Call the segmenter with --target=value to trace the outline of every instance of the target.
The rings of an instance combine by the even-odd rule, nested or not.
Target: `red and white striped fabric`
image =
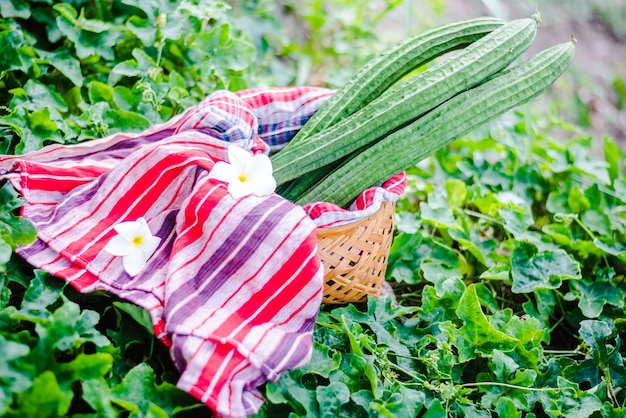
[[[216,162],[227,160],[227,147],[232,142],[254,153],[267,153],[282,148],[331,94],[332,90],[306,87],[298,88],[251,89],[236,93],[217,91],[198,105],[169,121],[138,134],[119,134],[71,146],[53,145],[22,156],[0,156],[0,173],[27,199],[21,214],[35,224],[39,238],[31,245],[18,247],[18,253],[34,266],[66,280],[83,293],[103,289],[149,310],[157,336],[170,347],[173,359],[181,373],[178,386],[209,405],[218,416],[245,417],[257,412],[263,400],[256,387],[268,380],[276,380],[283,371],[307,363],[312,353],[312,329],[321,303],[322,267],[316,252],[316,228],[354,221],[376,211],[382,201],[397,199],[404,189],[404,174],[397,175],[381,186],[366,190],[348,210],[326,203],[315,203],[301,208],[275,194],[261,197],[250,196],[235,200],[228,194],[226,185],[207,176]],[[160,245],[138,276],[131,277],[124,271],[121,259],[102,250],[115,233],[114,225],[144,217],[153,234],[161,238]]]

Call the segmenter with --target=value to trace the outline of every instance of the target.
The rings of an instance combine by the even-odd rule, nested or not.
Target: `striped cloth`
[[[177,385],[211,407],[217,416],[246,417],[256,412],[264,400],[256,387],[269,380],[275,381],[283,371],[305,364],[312,354],[312,330],[321,303],[322,267],[316,252],[316,228],[354,221],[376,211],[383,200],[396,200],[405,186],[404,174],[397,175],[381,186],[366,190],[348,210],[323,202],[300,207],[275,194],[259,197],[253,195],[236,200],[229,196],[226,185],[207,176],[216,161],[226,161],[228,143],[234,143],[256,154],[281,149],[333,91],[310,87],[243,90],[235,93],[220,90],[173,119],[138,134],[120,134],[71,146],[53,145],[22,156],[0,156],[0,175],[9,180],[27,201],[21,213],[35,224],[39,238],[32,244],[18,248],[18,253],[34,266],[68,281],[81,292],[104,290],[135,303],[150,313],[156,335],[167,345],[181,374]],[[115,233],[114,225],[144,217],[152,233],[162,241],[140,274],[131,278],[123,269],[121,259],[102,250]]]

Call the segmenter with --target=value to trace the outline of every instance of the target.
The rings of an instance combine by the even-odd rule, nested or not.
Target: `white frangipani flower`
[[[210,172],[209,177],[228,183],[228,191],[231,196],[236,199],[253,194],[257,196],[263,196],[273,193],[276,188],[276,181],[273,176],[273,169],[269,157],[263,154],[252,155],[251,153],[240,147],[235,145],[228,146],[228,157],[229,163],[220,161],[216,163]]]
[[[111,239],[104,248],[105,251],[115,256],[122,256],[124,270],[132,277],[136,276],[144,267],[148,259],[156,250],[162,238],[153,236],[144,218],[141,217],[135,221],[127,221],[114,226],[115,231],[119,234]]]

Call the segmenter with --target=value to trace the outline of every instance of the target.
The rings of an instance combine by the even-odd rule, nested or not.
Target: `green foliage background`
[[[592,137],[581,119],[563,119],[563,104],[552,99],[548,112],[534,112],[532,103],[459,140],[409,171],[409,187],[397,208],[397,229],[387,274],[397,300],[385,296],[365,304],[322,308],[315,330],[313,362],[261,388],[267,399],[258,417],[333,416],[410,417],[617,417],[626,415],[626,377],[624,340],[626,329],[626,181],[623,163],[624,151],[611,137]],[[368,1],[266,1],[70,0],[66,2],[10,0],[0,3],[0,134],[2,153],[24,153],[54,142],[68,144],[122,131],[137,131],[170,118],[217,89],[310,84],[338,86],[383,46],[377,35],[377,22],[403,2],[395,0],[373,4]],[[31,241],[35,233],[30,223],[15,215],[23,201],[7,184],[0,189],[0,415],[10,417],[103,416],[196,416],[209,413],[206,407],[174,387],[178,375],[165,348],[154,338],[147,313],[135,306],[102,293],[80,295],[60,280],[26,265],[12,253],[17,245]],[[427,3],[436,10],[440,2]]]

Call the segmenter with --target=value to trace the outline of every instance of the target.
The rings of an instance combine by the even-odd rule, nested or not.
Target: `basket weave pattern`
[[[393,236],[395,203],[391,202],[383,202],[379,210],[375,213],[360,221],[341,226],[325,228],[319,228],[317,232],[318,252],[324,267],[324,287],[323,304],[339,304],[364,301],[368,294],[379,296],[384,280],[390,248]]]

